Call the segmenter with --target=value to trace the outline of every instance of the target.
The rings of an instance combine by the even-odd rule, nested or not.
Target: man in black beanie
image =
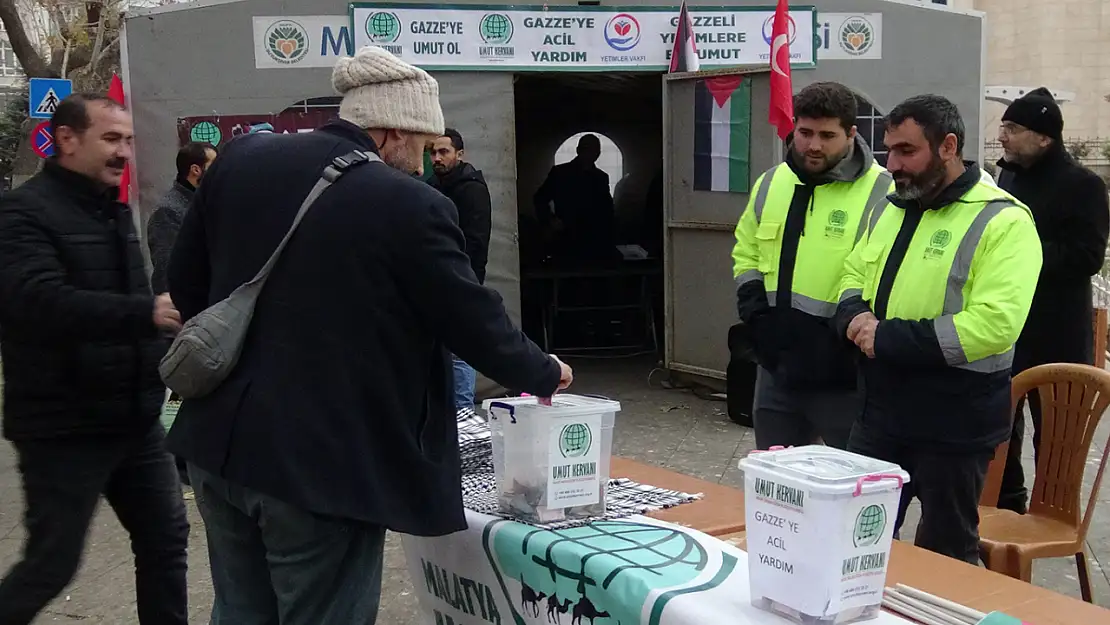
[[[1013,375],[1040,364],[1063,362],[1093,364],[1094,353],[1091,277],[1102,268],[1110,226],[1107,187],[1101,178],[1075,161],[1066,151],[1062,141],[1063,121],[1061,111],[1049,90],[1041,86],[1013,102],[1003,116],[999,136],[1004,152],[998,184],[1031,208],[1042,243],[1043,265],[1037,289],[1024,329],[1016,345]],[[1023,407],[1018,407],[998,507],[1024,514],[1027,509],[1027,493],[1021,461],[1025,424]],[[1034,426],[1034,449],[1038,450],[1041,427],[1041,408],[1035,392],[1028,402]]]

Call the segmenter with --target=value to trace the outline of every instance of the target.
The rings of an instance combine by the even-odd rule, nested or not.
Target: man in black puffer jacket
[[[1033,214],[1043,247],[1043,265],[1030,313],[1015,349],[1013,375],[1043,363],[1094,363],[1093,316],[1091,277],[1102,268],[1110,229],[1107,187],[1098,176],[1075,161],[1066,151],[1062,140],[1063,116],[1050,91],[1041,87],[1014,101],[1003,115],[999,138],[1004,150],[998,184],[1027,205]],[[1021,462],[1025,424],[1024,411],[1020,407],[1015,420],[998,507],[1025,513],[1028,499]],[[1034,392],[1029,403],[1034,429],[1034,449],[1038,449],[1042,409]]]
[[[15,445],[25,493],[27,538],[23,557],[0,582],[0,624],[26,625],[73,579],[81,560],[86,534],[102,493],[130,534],[135,560],[139,623],[143,625],[183,625],[187,624],[186,555],[189,528],[173,459],[164,448],[164,432],[158,418],[165,391],[156,367],[167,346],[163,334],[178,331],[181,320],[168,295],[153,297],[128,206],[117,200],[122,171],[132,153],[132,124],[129,112],[102,95],[73,95],[60,103],[51,123],[57,155],[46,162],[44,170],[0,201],[0,348],[3,360],[4,390],[3,434]]]

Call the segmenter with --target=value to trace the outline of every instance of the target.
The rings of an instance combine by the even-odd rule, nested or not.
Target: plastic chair
[[[1084,474],[1093,437],[1100,420],[1110,403],[1110,372],[1085,365],[1067,364],[1050,364],[1027,370],[1013,380],[1013,397],[1023,397],[1037,389],[1042,407],[1042,422],[1039,458],[1029,510],[1026,516],[995,508],[980,508],[980,552],[988,569],[1028,582],[1031,578],[1033,559],[1075,556],[1082,596],[1085,601],[1092,602],[1089,571],[1085,551],[1085,542],[1094,511],[1110,448],[1110,440],[1106,445],[1096,472],[1092,493],[1085,509],[1081,513],[1080,500]]]

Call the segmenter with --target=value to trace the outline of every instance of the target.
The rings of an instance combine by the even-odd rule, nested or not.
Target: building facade
[[[1037,0],[974,0],[974,8],[987,13],[988,51],[988,85],[1041,85],[1074,93],[1074,100],[1064,104],[1065,136],[1072,139],[1110,138],[1110,103],[1106,99],[1110,92],[1110,3],[1105,0],[1064,0],[1048,3]],[[1002,115],[1002,104],[988,104],[986,119],[996,121]]]

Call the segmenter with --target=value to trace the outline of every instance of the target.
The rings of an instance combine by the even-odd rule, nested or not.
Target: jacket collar
[[[369,135],[365,129],[361,129],[357,125],[339,118],[330,121],[317,130],[356,143],[361,150],[371,152],[380,156],[379,149],[375,142]]]
[[[46,176],[58,183],[64,192],[80,199],[117,202],[119,195],[119,187],[105,187],[100,183],[80,173],[61,166],[55,158],[49,158],[45,162],[43,171]]]
[[[175,180],[174,185],[175,189],[186,194],[191,197],[196,192],[196,187],[187,180],[179,177]]]
[[[973,161],[964,161],[965,171],[953,182],[943,189],[934,197],[925,201],[918,199],[907,200],[899,198],[893,193],[887,196],[888,200],[897,207],[907,210],[930,210],[939,209],[957,202],[981,181],[981,171],[977,163]]]

